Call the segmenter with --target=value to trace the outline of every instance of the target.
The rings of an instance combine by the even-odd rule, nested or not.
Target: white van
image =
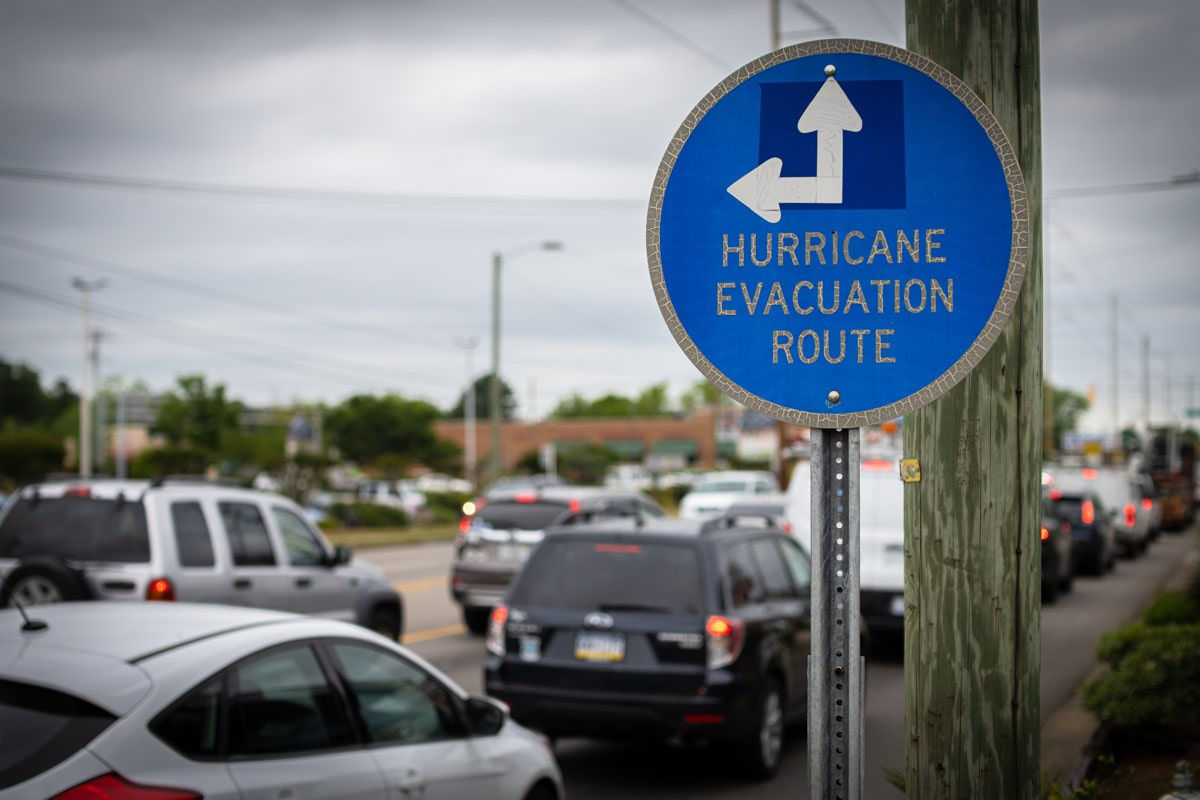
[[[899,458],[863,458],[860,465],[860,607],[863,618],[871,634],[902,633],[904,624],[904,546],[903,487],[899,472]],[[788,502],[787,516],[796,538],[807,547],[810,542],[811,475],[810,462],[804,461],[797,464],[791,476],[787,492]]]

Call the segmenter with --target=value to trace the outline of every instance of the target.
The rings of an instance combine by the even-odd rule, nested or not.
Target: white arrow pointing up
[[[816,177],[781,177],[783,164],[780,158],[770,158],[729,186],[727,192],[768,222],[775,223],[781,220],[780,203],[841,203],[843,170],[842,137],[844,131],[857,132],[863,127],[861,118],[833,76],[834,68],[826,67],[827,79],[799,118],[797,128],[802,133],[817,132]]]

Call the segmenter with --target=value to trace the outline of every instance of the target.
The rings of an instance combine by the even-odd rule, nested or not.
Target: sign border
[[[980,98],[955,75],[923,56],[889,44],[857,39],[827,39],[787,46],[748,63],[726,77],[695,106],[673,136],[660,163],[651,192],[646,225],[646,249],[654,294],[669,329],[686,356],[717,388],[746,407],[785,422],[817,428],[849,428],[877,424],[907,414],[944,395],[982,360],[1004,329],[1017,304],[1028,262],[1030,220],[1027,193],[1018,158],[1001,126]],[[772,67],[794,59],[823,54],[859,54],[884,58],[920,71],[946,89],[966,106],[986,133],[1001,163],[1008,189],[1012,220],[1012,231],[1009,263],[1001,292],[990,317],[969,349],[945,371],[918,391],[886,405],[862,411],[843,413],[820,413],[789,408],[750,393],[726,377],[695,345],[676,313],[663,276],[660,247],[661,217],[667,185],[680,152],[700,121],[725,95],[752,77]]]

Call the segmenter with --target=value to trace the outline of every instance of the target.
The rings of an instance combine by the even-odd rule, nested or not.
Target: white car
[[[903,485],[899,476],[898,457],[864,457],[860,461],[859,493],[860,608],[864,621],[873,634],[898,634],[904,631],[904,540]],[[793,471],[788,488],[788,517],[797,539],[809,547],[811,532],[811,480],[810,461],[798,462]]]
[[[111,797],[169,800],[248,800],[252,798],[346,798],[384,800],[399,797],[526,800],[558,800],[563,797],[562,779],[546,739],[513,722],[500,702],[467,694],[438,670],[404,648],[355,625],[270,611],[196,604],[66,603],[25,608],[0,613],[0,800]]]
[[[717,471],[701,475],[680,502],[679,517],[689,519],[706,519],[721,516],[734,501],[750,499],[755,495],[767,495],[779,492],[779,483],[770,471]]]

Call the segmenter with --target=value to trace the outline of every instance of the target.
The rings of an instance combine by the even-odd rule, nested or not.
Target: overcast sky
[[[82,358],[80,298],[71,280],[106,281],[93,296],[103,376],[168,389],[178,375],[199,372],[250,404],[341,400],[354,393],[392,391],[449,407],[467,383],[469,356],[476,376],[488,371],[492,253],[504,252],[502,374],[515,389],[522,417],[544,417],[565,394],[633,393],[665,379],[675,395],[701,378],[667,331],[650,287],[644,245],[646,202],[664,147],[695,103],[731,71],[768,51],[768,0],[418,1],[189,0],[5,0],[0,6],[0,356],[79,385]],[[1156,419],[1195,406],[1200,364],[1200,187],[1073,196],[1070,189],[1161,182],[1200,169],[1200,4],[1192,0],[1047,0],[1041,10],[1044,187],[1050,201],[1050,380],[1097,397],[1088,428],[1111,429],[1112,298],[1116,299],[1119,424],[1139,420],[1143,406],[1142,341],[1148,336],[1151,413]],[[903,3],[892,0],[809,0],[820,20],[783,1],[784,44],[819,37],[825,20],[838,36],[903,44]],[[540,252],[530,244],[561,240],[562,252]]]

